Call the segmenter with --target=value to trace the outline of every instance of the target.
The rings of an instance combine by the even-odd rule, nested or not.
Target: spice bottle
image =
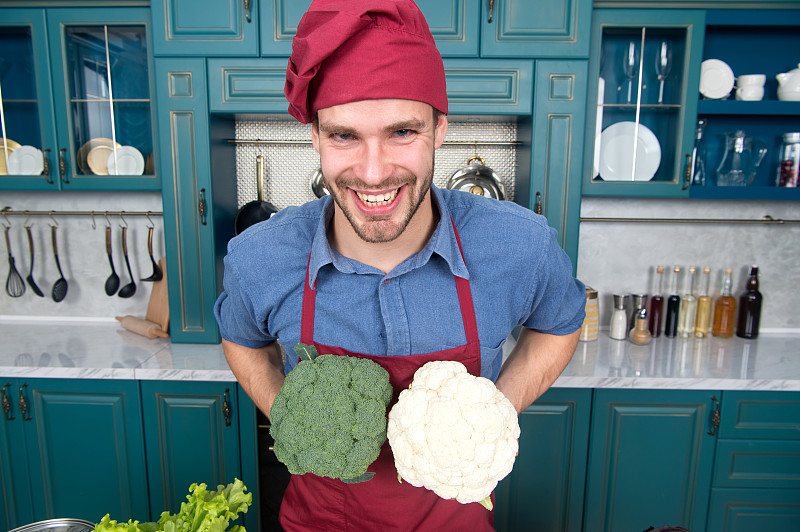
[[[677,282],[681,269],[680,265],[676,265],[673,270],[673,274],[670,280],[670,287],[669,294],[667,301],[667,307],[664,332],[665,336],[670,337],[675,337],[677,333],[678,323],[678,318],[680,306],[680,297],[677,290]]]
[[[647,301],[648,297],[646,294],[637,294],[632,296],[632,304],[633,306],[631,314],[628,325],[628,331],[631,331],[635,327],[640,311],[646,308]]]
[[[696,298],[694,294],[694,275],[696,270],[696,266],[690,266],[688,272],[688,276],[684,278],[684,288],[680,303],[679,312],[679,316],[678,333],[681,337],[686,338],[692,336],[694,332],[696,317]]]
[[[599,326],[599,311],[597,295],[597,291],[587,285],[586,290],[585,317],[580,330],[579,341],[592,341],[597,339]]]
[[[663,274],[664,268],[660,265],[656,268],[655,283],[655,288],[653,294],[649,299],[649,312],[648,329],[652,337],[658,337],[661,333],[662,322],[663,300],[662,290]]]
[[[712,308],[711,299],[709,295],[710,274],[711,266],[705,266],[703,270],[703,276],[700,285],[700,293],[697,299],[697,313],[694,332],[695,337],[702,338],[708,335],[711,329]]]
[[[634,329],[630,333],[630,341],[637,345],[643,345],[649,343],[651,339],[651,336],[648,330],[648,322],[646,309],[641,309],[637,315]]]
[[[737,336],[748,339],[753,339],[758,337],[759,329],[760,313],[763,299],[762,294],[759,292],[758,269],[757,265],[750,268],[750,274],[746,284],[746,288],[739,298],[739,309],[736,330]]]
[[[726,268],[722,284],[721,293],[715,304],[714,315],[714,323],[712,333],[715,337],[728,338],[734,335],[734,322],[736,315],[736,302],[732,295],[732,289],[731,268]]]
[[[778,173],[776,181],[776,186],[783,187],[798,187],[800,184],[798,177],[800,172],[800,132],[792,132],[783,134],[783,143],[780,150]]]
[[[609,336],[614,339],[623,340],[627,338],[628,330],[628,320],[625,308],[626,296],[619,294],[613,294],[614,305],[614,309],[612,313],[609,330]]]

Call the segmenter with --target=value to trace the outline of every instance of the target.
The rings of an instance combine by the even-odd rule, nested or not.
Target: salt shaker
[[[627,338],[628,328],[628,320],[625,308],[626,296],[621,294],[613,294],[614,305],[614,309],[612,313],[609,330],[609,335],[612,339],[623,340]]]

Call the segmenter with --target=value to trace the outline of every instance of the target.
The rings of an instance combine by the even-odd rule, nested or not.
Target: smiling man
[[[551,386],[571,358],[583,316],[585,287],[572,277],[570,263],[545,219],[517,205],[432,186],[435,156],[447,133],[447,101],[443,63],[424,18],[412,0],[315,0],[300,22],[287,69],[286,91],[290,115],[311,125],[311,140],[319,155],[329,197],[286,209],[230,240],[225,261],[224,291],[214,306],[228,363],[243,388],[266,415],[287,374],[299,363],[292,349],[299,342],[315,345],[320,353],[367,357],[383,365],[398,392],[409,385],[415,371],[429,360],[458,360],[473,374],[491,379],[520,412]],[[293,476],[281,505],[281,523],[285,530],[493,530],[493,514],[477,503],[465,505],[398,481],[388,442],[368,471],[376,474],[369,482],[350,484],[308,473]],[[516,327],[522,327],[515,347],[504,361],[503,344]]]

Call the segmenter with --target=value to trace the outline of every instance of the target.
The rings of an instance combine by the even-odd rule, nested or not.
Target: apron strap
[[[467,279],[454,275],[467,344],[475,346],[479,346],[479,341],[477,325],[470,285]],[[301,342],[308,345],[313,345],[315,313],[316,287],[311,285],[310,278],[310,267],[311,253],[309,256],[306,274],[303,285],[304,289],[302,307],[301,334]],[[462,259],[464,261],[464,255],[459,235],[455,225],[451,217],[451,222]]]

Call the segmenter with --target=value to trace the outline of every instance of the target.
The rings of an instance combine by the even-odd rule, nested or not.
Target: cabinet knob
[[[250,0],[244,0],[244,6],[246,19],[249,24],[251,22],[250,7]]]
[[[492,23],[493,17],[493,10],[495,2],[495,0],[489,0],[489,10],[488,23]]]
[[[542,199],[541,193],[537,191],[536,194],[536,198],[535,213],[541,215],[543,215]]]
[[[229,390],[230,389],[226,388],[223,395],[223,409],[222,409],[226,427],[227,426],[231,426],[231,408],[228,397],[229,395]]]
[[[206,218],[206,207],[205,192],[205,188],[202,188],[199,193],[198,206],[198,211],[200,219],[202,225],[207,225]]]
[[[685,154],[687,161],[685,171],[685,178],[684,183],[682,186],[682,190],[686,190],[690,186],[692,179],[692,175],[693,171],[694,163],[692,155],[687,153]]]
[[[9,383],[2,387],[2,400],[1,398],[3,412],[6,420],[14,420],[15,418],[11,412],[11,403],[6,392],[6,388],[10,387],[12,385]]]
[[[66,157],[65,158],[66,152],[66,148],[59,149],[59,170],[62,182],[69,183],[69,179],[67,178]]]
[[[55,184],[50,175],[49,151],[50,153],[51,149],[49,148],[43,150],[42,159],[43,157],[43,168],[42,175],[44,175],[48,184]]]

